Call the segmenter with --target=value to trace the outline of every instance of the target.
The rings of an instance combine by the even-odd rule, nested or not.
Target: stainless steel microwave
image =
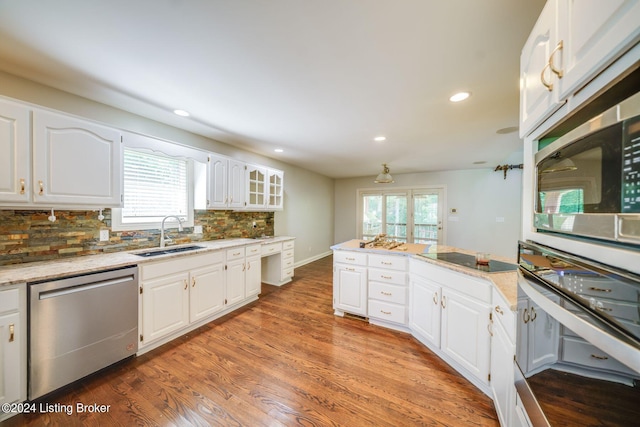
[[[640,245],[640,96],[639,92],[576,128],[542,149],[535,155],[537,195],[534,216],[534,226],[537,230],[598,239],[626,244]]]

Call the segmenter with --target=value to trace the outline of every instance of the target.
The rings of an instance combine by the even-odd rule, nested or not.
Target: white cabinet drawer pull
[[[381,294],[387,296],[392,296],[392,293],[391,292],[387,292],[381,291]]]
[[[381,264],[384,265],[391,265],[394,263],[390,262],[387,262],[381,261]]]
[[[613,291],[610,289],[601,288],[593,287],[589,287],[589,290],[600,292],[604,292],[609,293]]]
[[[385,311],[384,310],[380,310],[381,313],[386,315],[390,315],[393,313]]]
[[[350,271],[355,271],[355,269],[351,268],[345,268],[345,270]]]
[[[351,261],[355,261],[355,258],[347,257],[346,256],[346,260]]]
[[[591,354],[591,358],[593,358],[599,360],[608,360],[608,357],[606,356],[602,356]]]
[[[390,280],[393,278],[389,276],[387,276],[381,275],[381,278],[385,279]]]

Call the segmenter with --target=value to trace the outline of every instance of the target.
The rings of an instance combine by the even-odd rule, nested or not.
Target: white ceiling
[[[0,0],[0,70],[4,71],[172,125],[335,178],[376,175],[386,162],[394,173],[492,167],[510,160],[522,150],[517,133],[497,134],[496,130],[518,125],[519,53],[543,6],[544,0],[81,0]],[[473,93],[467,101],[453,105],[448,96],[462,89]],[[181,118],[170,112],[177,107],[191,112],[190,118]],[[378,134],[388,137],[383,143],[372,141]],[[281,154],[273,153],[275,148],[285,149]]]

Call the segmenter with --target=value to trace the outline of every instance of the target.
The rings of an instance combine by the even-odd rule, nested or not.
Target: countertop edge
[[[255,244],[263,245],[287,241],[296,239],[291,236],[277,236],[275,237],[252,239],[247,238],[225,239],[206,241],[197,241],[181,245],[171,246],[171,248],[192,245],[203,246],[203,248],[194,250],[146,258],[135,255],[137,253],[161,248],[149,248],[109,253],[105,253],[85,256],[21,264],[13,264],[0,267],[0,287],[24,283],[39,282],[57,279],[68,276],[81,275],[106,270],[116,269],[134,265],[141,265],[162,260],[171,259],[241,246],[249,246]]]

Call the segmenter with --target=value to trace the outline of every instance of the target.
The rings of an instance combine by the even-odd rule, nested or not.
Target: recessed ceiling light
[[[190,115],[187,111],[179,109],[177,109],[173,111],[175,114],[184,117],[188,117]]]
[[[274,152],[281,153],[284,151],[284,150],[280,148],[276,148],[275,150],[274,148]]]
[[[378,136],[374,138],[374,141],[379,141],[377,142],[385,141],[386,139],[386,137],[384,136]]]
[[[468,98],[471,94],[470,92],[460,92],[451,96],[449,99],[452,102],[459,102],[464,100]]]

